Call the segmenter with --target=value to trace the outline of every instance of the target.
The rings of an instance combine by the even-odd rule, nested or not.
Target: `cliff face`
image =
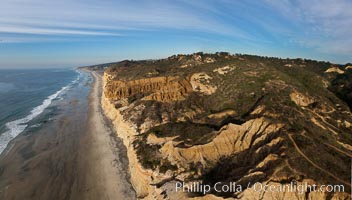
[[[104,88],[102,102],[104,113],[111,119],[118,134],[123,140],[128,150],[131,180],[139,198],[152,199],[215,199],[230,198],[253,199],[338,199],[349,198],[350,183],[349,183],[352,148],[351,113],[346,103],[341,100],[329,89],[330,85],[341,73],[325,72],[331,64],[300,60],[284,60],[225,54],[213,55],[198,54],[174,56],[164,60],[152,61],[124,62],[108,69],[104,74],[103,81]],[[305,191],[301,193],[293,192],[257,192],[255,183],[277,186],[288,184],[294,180],[300,184],[339,184],[345,186],[345,192]],[[198,182],[212,186],[219,182],[224,185],[234,182],[244,188],[240,191],[227,192],[211,190],[206,193],[175,191],[175,184],[180,181],[187,183]]]
[[[115,109],[115,107],[103,93],[102,100],[102,107],[107,117],[111,119],[114,126],[117,131],[118,129],[118,136],[122,138],[124,144],[127,148],[127,152],[129,163],[129,168],[131,175],[131,182],[139,198],[150,197],[153,192],[152,186],[150,185],[152,172],[144,168],[139,164],[136,153],[132,145],[134,137],[137,133],[132,127],[132,126],[124,121],[122,116],[119,111]],[[106,83],[106,79],[104,79],[105,84]]]
[[[114,100],[118,100],[126,98],[131,98],[136,96],[143,97],[144,100],[152,100],[164,102],[183,100],[186,95],[191,91],[191,87],[190,83],[186,79],[182,79],[178,77],[156,77],[152,78],[142,79],[126,81],[112,80],[107,83],[105,96]]]

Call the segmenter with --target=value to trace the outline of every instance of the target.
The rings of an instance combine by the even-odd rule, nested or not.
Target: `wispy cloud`
[[[350,36],[352,26],[352,0],[265,0],[261,1],[253,0],[244,1],[224,0],[204,0],[200,1],[184,0],[111,0],[107,1],[97,0],[0,0],[0,40],[4,43],[27,43],[73,41],[85,42],[94,41],[106,41],[111,39],[115,45],[116,38],[129,38],[129,47],[134,41],[139,40],[135,45],[152,41],[153,37],[162,37],[169,33],[180,34],[179,41],[173,43],[178,44],[187,40],[193,42],[192,38],[199,38],[199,46],[205,46],[209,49],[218,49],[223,46],[227,49],[235,49],[231,45],[245,49],[252,49],[252,52],[275,52],[282,56],[291,56],[279,54],[284,50],[288,53],[298,55],[301,49],[308,50],[315,54],[332,56],[343,54],[346,58],[352,54],[352,40]],[[159,41],[159,48],[163,48],[163,41]],[[142,49],[136,45],[134,49]],[[149,42],[153,45],[158,42]]]
[[[46,35],[89,35],[110,36],[117,36],[120,34],[106,32],[92,31],[78,30],[66,29],[46,28],[40,28],[21,26],[0,26],[0,33],[8,33],[25,34]]]
[[[280,13],[289,22],[296,26],[290,29],[291,35],[291,39],[301,45],[315,49],[323,53],[330,53],[350,55],[352,54],[352,41],[350,35],[352,31],[352,11],[352,1],[348,0],[313,0],[309,1],[301,0],[265,0],[276,12]]]
[[[236,26],[232,26],[220,19],[215,18],[210,11],[210,6],[206,7],[204,3],[194,4],[193,5],[184,1],[166,1],[158,0],[150,1],[146,0],[132,1],[121,0],[119,1],[98,1],[94,0],[82,1],[79,0],[73,1],[64,0],[60,1],[47,0],[49,1],[28,0],[24,1],[20,0],[3,0],[0,4],[0,32],[4,33],[8,33],[68,35],[118,35],[122,32],[146,30],[171,29],[190,31],[198,31],[216,34],[226,35],[246,39],[255,39],[251,34]],[[213,12],[222,12],[214,8]]]

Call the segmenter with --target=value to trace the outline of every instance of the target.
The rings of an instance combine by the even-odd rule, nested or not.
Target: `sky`
[[[0,68],[46,68],[73,67],[118,61],[128,59],[149,59],[164,58],[174,54],[200,52],[213,52],[226,51],[232,53],[239,53],[290,58],[298,57],[328,61],[343,64],[352,61],[352,0],[346,0],[168,0],[25,0],[0,0]]]

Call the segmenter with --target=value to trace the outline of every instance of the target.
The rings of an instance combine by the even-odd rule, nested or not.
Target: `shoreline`
[[[123,144],[123,139],[119,137],[117,131],[114,127],[113,123],[105,114],[102,107],[102,93],[103,89],[102,84],[102,76],[101,74],[99,78],[100,80],[100,85],[99,89],[102,90],[98,93],[100,94],[99,99],[99,112],[101,113],[107,129],[109,130],[110,136],[114,141],[116,146],[112,148],[118,151],[116,158],[118,158],[121,165],[120,165],[125,173],[124,172],[125,180],[127,181],[130,188],[131,189],[134,196],[134,199],[138,199],[135,191],[132,185],[131,179],[131,175],[129,171],[129,160],[127,154],[127,147]]]
[[[42,125],[39,129],[29,133],[21,134],[12,141],[12,145],[7,154],[0,157],[0,199],[26,199],[30,200],[63,199],[135,199],[135,194],[128,180],[128,172],[122,158],[126,157],[121,146],[117,143],[116,139],[102,113],[100,103],[101,81],[94,71],[86,71],[84,77],[77,86],[70,90],[64,100],[56,105],[60,111],[52,120]]]
[[[78,81],[80,77],[80,73],[76,70],[72,70],[77,74],[76,78],[70,82],[64,85],[53,92],[48,94],[39,104],[34,106],[30,108],[30,112],[23,116],[18,116],[18,118],[13,119],[5,123],[3,126],[6,127],[5,131],[1,133],[0,138],[0,156],[3,152],[6,155],[5,149],[8,152],[11,148],[11,141],[15,139],[19,135],[26,131],[29,127],[29,124],[46,111],[48,107],[50,107],[56,99],[60,97],[65,91],[71,87]]]

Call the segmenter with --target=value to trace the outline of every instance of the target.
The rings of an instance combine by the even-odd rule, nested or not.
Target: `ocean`
[[[38,127],[41,125],[41,121],[33,123],[46,109],[49,109],[52,103],[63,99],[66,92],[78,82],[81,76],[81,72],[70,69],[31,69],[21,70],[17,69],[15,70],[0,70],[0,153],[2,153],[11,140],[28,128]]]

